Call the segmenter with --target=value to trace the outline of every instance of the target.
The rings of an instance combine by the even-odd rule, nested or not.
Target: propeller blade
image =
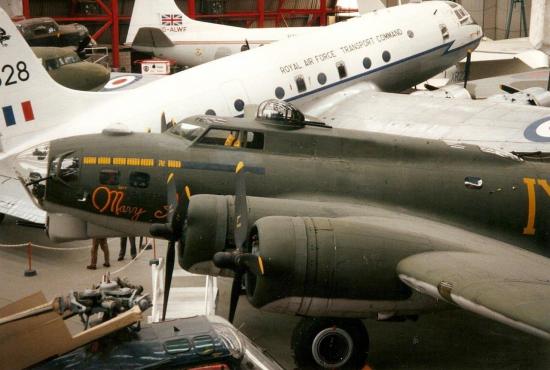
[[[169,206],[166,223],[156,223],[151,225],[150,230],[151,235],[155,237],[162,238],[172,241],[178,241],[181,236],[183,228],[183,223],[186,217],[190,198],[191,196],[190,188],[185,185],[183,196],[178,200],[178,196],[176,188],[176,184],[173,173],[170,173],[167,182],[167,203]]]
[[[467,53],[465,68],[464,81],[464,85],[462,86],[466,89],[469,78],[470,72],[471,60],[472,50],[468,50]]]
[[[500,87],[500,89],[507,93],[512,94],[522,91],[519,89],[515,88],[512,86],[504,84],[501,84]]]
[[[54,306],[56,299],[57,298],[53,298],[50,302],[28,309],[24,311],[13,314],[6,317],[0,318],[0,326],[6,324],[17,321],[36,316],[44,314],[56,310]]]
[[[169,241],[168,246],[166,257],[166,263],[164,287],[163,308],[162,317],[162,321],[165,321],[168,303],[169,295],[171,284],[174,266],[175,258],[175,241]]]
[[[234,238],[236,247],[238,251],[242,251],[242,247],[246,239],[248,230],[248,210],[246,196],[246,190],[244,164],[242,161],[237,164],[235,172],[236,172],[236,183],[235,206],[235,223]]]
[[[257,276],[265,274],[264,263],[262,257],[254,254],[248,253],[244,253],[246,254],[241,255],[239,259],[240,259],[239,264],[243,264],[247,271]]]
[[[167,218],[168,223],[172,223],[175,212],[178,204],[175,177],[173,173],[170,173],[167,180],[167,204],[170,206]]]
[[[161,133],[165,132],[168,128],[166,118],[165,112],[162,112],[161,119]]]
[[[185,186],[183,194],[180,198],[172,218],[172,228],[174,235],[174,240],[178,240],[181,238],[183,229],[183,224],[186,218],[189,202],[191,195],[190,188],[187,186]]]
[[[241,272],[237,272],[234,277],[231,292],[229,312],[228,319],[229,322],[232,323],[234,319],[237,306],[239,297],[240,297],[240,292],[242,284],[242,274]]]

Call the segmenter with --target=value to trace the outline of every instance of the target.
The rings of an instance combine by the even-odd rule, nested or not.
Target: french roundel
[[[525,129],[524,134],[525,138],[531,141],[536,142],[550,142],[550,116],[547,116],[536,121],[531,124]]]
[[[142,76],[136,75],[123,75],[125,76],[120,76],[112,79],[103,87],[103,91],[110,91],[122,88],[134,83],[140,80]]]

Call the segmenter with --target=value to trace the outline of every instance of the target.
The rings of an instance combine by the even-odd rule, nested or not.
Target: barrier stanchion
[[[158,265],[159,263],[159,261],[156,255],[156,239],[153,239],[152,247],[153,251],[153,258],[149,260],[149,265],[154,265],[152,264]]]
[[[153,249],[152,248],[152,246],[150,242],[149,242],[147,237],[145,237],[145,247],[143,247],[147,250]]]
[[[25,269],[24,275],[25,277],[29,277],[36,276],[37,274],[36,270],[32,269],[32,244],[30,241],[27,245],[27,253],[28,267],[26,271]]]

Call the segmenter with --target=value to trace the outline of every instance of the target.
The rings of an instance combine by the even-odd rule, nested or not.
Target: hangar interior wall
[[[486,36],[495,39],[501,39],[505,37],[506,22],[511,0],[458,0],[473,16],[476,21],[483,27]],[[88,3],[93,8],[94,0],[29,0],[31,16],[54,16],[69,17],[75,15],[75,10],[85,9]],[[257,10],[258,0],[194,0],[197,13],[213,14],[253,12]],[[277,12],[280,8],[289,9],[319,9],[321,0],[264,0],[265,12]],[[277,17],[265,17],[264,27],[285,26],[303,26],[309,24],[317,25],[311,15],[293,15],[281,12]],[[258,27],[257,20],[253,17],[242,17],[220,18],[211,17],[204,20],[248,27]],[[0,0],[0,6],[7,10],[13,15],[21,14],[22,0]],[[510,37],[518,37],[520,29],[520,11],[519,6],[515,5],[513,13]],[[133,0],[119,0],[120,15],[130,16],[133,5]],[[123,19],[120,28],[120,39],[124,41],[127,31],[127,20]],[[92,33],[96,31],[102,26],[102,22],[85,22]],[[188,7],[187,0],[175,0],[181,9],[186,11]],[[525,0],[527,19],[529,23],[531,0]],[[382,0],[383,3],[389,6],[395,6],[400,0]],[[327,7],[331,8],[335,6],[337,0],[327,0]],[[109,36],[107,32],[99,42],[110,42]],[[410,0],[402,0],[403,4]]]
[[[484,34],[488,37],[494,39],[503,39],[505,36],[506,23],[511,2],[510,0],[457,0],[456,2],[461,4],[469,11],[479,25],[483,26]],[[510,29],[510,37],[519,37],[520,29],[520,9],[518,4],[513,9],[512,23]],[[531,0],[525,0],[525,5],[527,21],[527,26],[529,23],[530,12],[531,6]],[[399,0],[381,0],[386,6],[393,6],[398,4]],[[402,0],[402,3],[407,3],[409,0]]]

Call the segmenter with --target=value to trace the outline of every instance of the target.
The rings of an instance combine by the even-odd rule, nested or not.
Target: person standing
[[[109,252],[107,240],[106,238],[93,238],[92,242],[91,257],[91,263],[87,267],[87,269],[95,270],[96,269],[98,253],[98,248],[101,247],[104,255],[104,262],[103,267],[110,267],[109,258]]]
[[[130,239],[130,254],[132,259],[136,258],[137,253],[136,246],[136,239],[135,237],[121,237],[120,240],[120,249],[118,259],[118,261],[122,261],[125,257],[126,251],[127,242],[128,238]]]

